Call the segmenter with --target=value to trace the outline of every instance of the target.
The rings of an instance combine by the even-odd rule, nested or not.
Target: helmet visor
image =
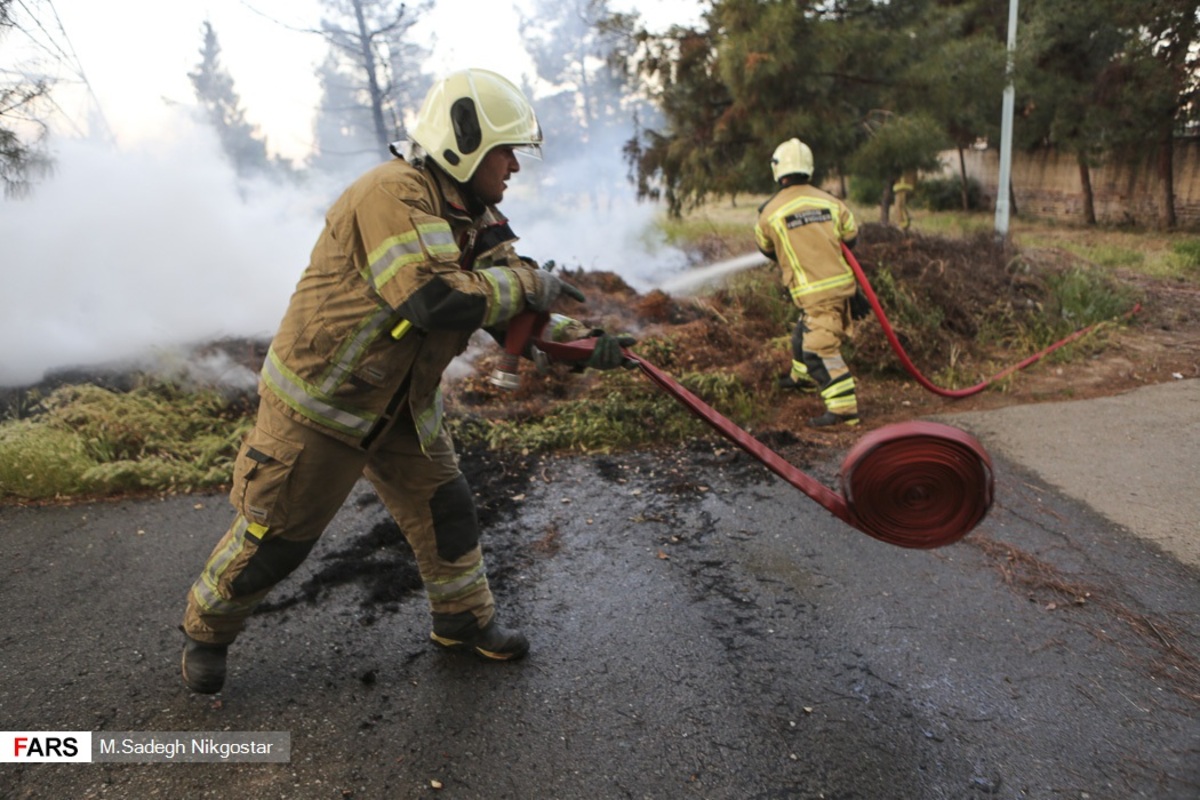
[[[514,152],[522,156],[541,161],[543,157],[540,143],[522,143],[510,145]]]

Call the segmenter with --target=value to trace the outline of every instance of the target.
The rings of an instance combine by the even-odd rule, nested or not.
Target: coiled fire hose
[[[862,437],[848,453],[839,472],[842,491],[840,495],[810,477],[708,405],[666,373],[625,348],[623,355],[654,383],[714,429],[847,524],[883,542],[907,548],[929,549],[951,544],[969,533],[986,515],[993,502],[994,477],[990,457],[975,438],[954,427],[933,422],[915,421],[885,426]],[[539,338],[544,322],[537,325],[532,345],[554,361],[575,363],[587,361],[594,349],[595,338],[560,344]],[[518,348],[510,329],[506,344],[510,351]]]
[[[923,387],[933,393],[947,398],[960,399],[977,394],[991,384],[1019,370],[1031,365],[1052,352],[1088,334],[1102,323],[1097,323],[1079,330],[1059,341],[973,386],[956,390],[945,389],[932,383],[918,370],[902,347],[863,269],[849,248],[842,242],[842,251],[871,307],[879,321],[887,340],[909,374]],[[1121,318],[1126,319],[1138,313],[1141,307],[1139,302]]]

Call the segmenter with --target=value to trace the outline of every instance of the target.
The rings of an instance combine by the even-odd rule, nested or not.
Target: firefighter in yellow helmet
[[[904,173],[892,186],[892,191],[895,199],[896,223],[901,229],[907,231],[911,226],[911,214],[908,208],[908,201],[916,186],[917,177],[915,172],[910,171]]]
[[[230,499],[237,513],[189,591],[184,619],[183,681],[202,694],[220,691],[225,679],[227,650],[265,595],[303,562],[360,477],[371,483],[411,546],[427,592],[434,644],[496,660],[519,659],[529,648],[525,636],[498,623],[479,542],[480,532],[472,491],[459,469],[453,443],[442,422],[441,374],[481,327],[503,342],[506,323],[523,310],[547,311],[561,294],[582,302],[581,292],[516,253],[512,228],[496,208],[519,165],[515,152],[537,152],[543,137],[533,109],[517,86],[496,73],[473,69],[454,73],[431,87],[410,134],[412,150],[366,172],[335,201],[270,347],[261,374],[259,416],[237,455]],[[589,366],[606,370],[622,363],[621,347],[634,343],[630,337],[609,336],[562,315],[551,316],[555,340],[600,336]]]
[[[857,239],[857,223],[844,202],[810,184],[814,163],[812,149],[795,137],[778,145],[771,160],[773,176],[780,188],[759,210],[754,236],[761,252],[779,265],[783,284],[801,313],[792,333],[790,371],[779,379],[781,388],[820,393],[827,411],[809,422],[810,426],[855,425],[860,421],[854,380],[840,351],[852,331],[851,300],[856,297],[857,281],[841,250],[842,241],[852,247]]]

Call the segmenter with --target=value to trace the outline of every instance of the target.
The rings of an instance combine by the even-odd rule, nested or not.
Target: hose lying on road
[[[870,284],[864,271],[850,249],[843,242],[842,247],[843,253],[879,321],[886,337],[908,373],[922,386],[931,392],[944,397],[958,399],[968,397],[978,393],[994,382],[998,381],[1019,370],[1029,366],[1054,351],[1086,335],[1102,323],[1097,323],[1079,330],[1039,352],[971,387],[957,390],[945,389],[934,384],[922,375],[904,350],[886,316],[879,301]],[[1141,308],[1139,303],[1121,318],[1126,319],[1136,314]]]
[[[706,403],[661,370],[630,351],[624,350],[625,357],[653,382],[706,423],[846,523],[883,542],[907,548],[935,548],[956,542],[972,530],[985,516],[992,505],[994,481],[991,459],[978,441],[965,432],[951,426],[929,422],[906,422],[883,427],[866,435],[851,449],[841,466],[842,495],[837,494],[790,463]],[[594,348],[595,338],[560,344],[535,338],[533,344],[552,360],[571,363],[586,361]]]

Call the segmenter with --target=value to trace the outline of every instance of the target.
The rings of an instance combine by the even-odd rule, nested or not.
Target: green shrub
[[[1135,267],[1141,265],[1145,260],[1145,254],[1139,251],[1112,245],[1099,245],[1085,249],[1087,257],[1095,263],[1105,267]]]
[[[509,420],[490,420],[478,418],[451,421],[455,437],[462,443],[481,442],[491,448],[529,453],[568,450],[587,452],[608,452],[644,446],[686,442],[708,431],[708,427],[668,394],[651,385],[638,375],[613,375],[610,392],[603,396],[562,402],[535,419]],[[741,424],[746,424],[755,417],[755,398],[749,389],[734,376],[715,372],[706,374],[690,373],[681,377],[679,382],[718,411]]]
[[[45,421],[18,420],[0,425],[0,499],[11,498],[26,500],[48,499],[60,496],[71,496],[88,490],[89,485],[84,475],[98,463],[87,451],[82,440],[70,431],[55,427]]]
[[[913,196],[913,204],[934,211],[962,211],[962,179],[958,176],[954,177],[923,179],[917,184]],[[982,210],[983,206],[981,185],[975,178],[969,178],[967,182],[967,191],[968,211]]]
[[[854,202],[866,205],[878,207],[882,199],[885,186],[883,181],[873,178],[862,177],[856,175],[849,179],[848,191],[850,199]]]
[[[871,285],[895,328],[903,328],[916,335],[936,336],[944,320],[944,313],[942,309],[934,305],[922,301],[914,295],[909,285],[900,283],[886,266],[881,265],[871,280]]]
[[[253,423],[246,404],[231,403],[214,391],[188,392],[169,383],[148,382],[125,394],[88,384],[61,387],[43,400],[41,414],[32,419],[10,421],[0,425],[0,500],[34,500],[79,494],[106,494],[131,491],[183,491],[214,487],[229,482],[240,439]]]
[[[730,277],[719,293],[728,309],[725,314],[735,310],[742,319],[767,319],[772,326],[790,327],[796,319],[797,310],[789,295],[782,286],[777,266],[771,265],[764,268],[745,271]]]
[[[1039,349],[1046,347],[1081,329],[1100,323],[1118,320],[1132,308],[1136,301],[1129,290],[1116,284],[1099,270],[1072,269],[1060,273],[1048,275],[1046,281],[1050,293],[1044,314],[1033,319],[1026,327],[1035,347]],[[1065,357],[1060,350],[1056,355],[1060,358]],[[1094,340],[1088,347],[1098,346]]]
[[[1186,239],[1188,240],[1177,241],[1172,244],[1172,259],[1181,269],[1189,271],[1200,270],[1200,239]]]

